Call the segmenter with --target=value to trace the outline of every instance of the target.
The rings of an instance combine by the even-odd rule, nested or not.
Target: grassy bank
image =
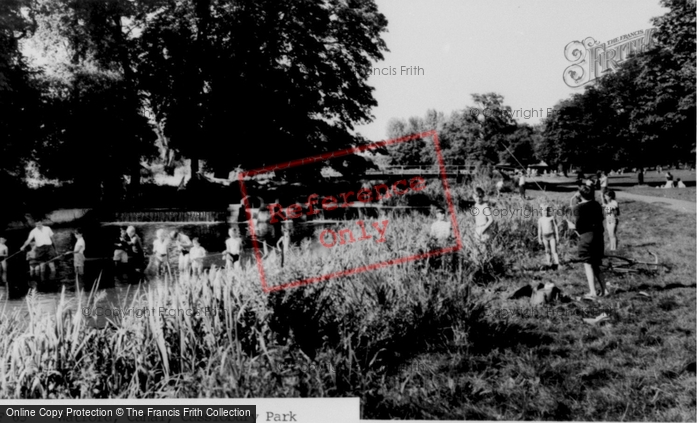
[[[170,310],[200,310],[198,315],[176,312],[122,316],[99,328],[75,310],[100,306],[99,293],[77,306],[61,301],[55,315],[45,315],[31,306],[29,319],[22,315],[4,316],[0,322],[0,398],[88,398],[361,396],[363,418],[606,420],[695,420],[696,279],[694,216],[663,211],[656,206],[622,201],[623,217],[620,231],[621,255],[643,257],[649,247],[673,268],[671,274],[609,277],[617,292],[597,303],[557,303],[532,315],[513,310],[529,310],[528,299],[508,300],[521,285],[552,281],[573,297],[586,291],[582,265],[567,265],[556,271],[536,271],[544,255],[533,236],[536,217],[522,213],[498,219],[497,234],[489,247],[478,247],[471,238],[474,220],[466,209],[457,214],[466,247],[456,255],[453,268],[438,261],[424,273],[425,261],[401,264],[269,295],[262,293],[256,268],[234,275],[214,271],[201,280],[183,281],[172,286],[152,285],[141,291],[127,307]],[[402,246],[413,252],[427,243],[428,220],[417,215],[390,215],[393,231],[384,248],[368,241],[351,244],[349,250],[333,250],[321,262],[310,249],[300,248],[292,272],[323,270],[323,265],[346,266],[357,260],[390,257]],[[520,210],[546,200],[562,206],[569,196],[565,193],[556,193],[524,202],[514,197],[501,198],[498,208]],[[585,325],[581,317],[594,317],[604,309],[612,318],[604,326]],[[573,258],[576,240],[568,238],[562,242],[562,258]],[[466,198],[471,186],[455,187],[452,195]],[[490,181],[477,179],[473,182],[490,189]]]

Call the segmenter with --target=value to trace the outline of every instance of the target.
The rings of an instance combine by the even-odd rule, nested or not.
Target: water
[[[77,285],[74,272],[72,254],[55,259],[56,274],[51,278],[48,266],[45,266],[45,279],[30,276],[25,252],[21,252],[7,261],[8,266],[7,273],[2,275],[3,284],[0,284],[0,311],[23,313],[27,311],[26,297],[28,293],[35,298],[41,311],[49,313],[54,311],[64,287],[69,304],[77,305],[76,290]],[[121,272],[115,272],[112,260],[114,248],[113,242],[119,237],[119,224],[102,224],[89,227],[82,227],[86,244],[85,276],[79,288],[88,293],[99,277],[99,289],[104,297],[100,302],[106,307],[118,307],[126,299],[131,297],[138,287],[166,282],[156,275],[147,275],[146,280]],[[224,223],[187,224],[179,223],[143,223],[133,225],[141,239],[147,254],[151,253],[153,241],[157,230],[163,228],[168,234],[173,230],[177,229],[192,238],[197,237],[208,254],[204,262],[205,268],[214,265],[222,267],[225,261],[220,253],[224,251],[229,225]],[[64,227],[53,228],[55,245],[58,254],[73,250],[76,239],[73,234],[76,227]],[[17,252],[28,236],[29,229],[5,231],[10,256]],[[252,260],[251,248],[246,248],[243,255],[246,261]],[[170,263],[173,271],[178,272],[176,259]]]

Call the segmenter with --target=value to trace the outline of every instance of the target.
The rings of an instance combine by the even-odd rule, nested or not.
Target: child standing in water
[[[166,237],[164,229],[158,229],[156,232],[156,238],[153,242],[153,252],[154,264],[157,274],[161,274],[164,267],[168,276],[172,278],[172,274],[168,258],[168,241]]]
[[[234,268],[240,268],[240,257],[242,241],[236,232],[236,229],[230,228],[228,232],[229,236],[225,244],[227,249],[222,253],[225,255],[226,263],[226,270],[229,271]]]
[[[31,241],[29,245],[30,249],[26,255],[26,259],[28,263],[30,276],[39,276],[39,269],[40,263],[37,257],[37,249],[35,241]]]
[[[205,249],[200,245],[199,238],[195,237],[192,240],[193,247],[189,251],[189,256],[190,256],[192,272],[193,276],[198,277],[201,275],[203,268],[203,260],[207,253]]]
[[[608,190],[603,195],[603,202],[607,229],[610,241],[610,251],[617,251],[617,230],[620,212],[618,203],[616,200],[616,195],[614,191]]]
[[[559,241],[558,226],[555,218],[552,214],[552,210],[551,206],[543,204],[541,208],[543,215],[538,220],[538,241],[544,246],[547,260],[548,266],[553,266],[556,270],[559,266],[559,259],[557,251],[557,245]]]
[[[0,270],[4,273],[2,274],[6,274],[7,270],[7,265],[6,260],[8,257],[9,250],[6,244],[6,240],[4,237],[0,237]]]
[[[73,252],[75,274],[76,276],[76,283],[81,284],[84,273],[84,268],[85,258],[84,254],[86,246],[82,231],[79,229],[75,231],[75,235],[77,239]]]

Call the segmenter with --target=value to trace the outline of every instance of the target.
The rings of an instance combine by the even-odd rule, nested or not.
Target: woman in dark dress
[[[580,191],[582,202],[577,205],[574,210],[574,214],[576,221],[575,226],[579,236],[578,251],[579,257],[584,263],[584,267],[589,287],[589,293],[584,296],[587,298],[593,298],[597,296],[595,288],[595,280],[598,280],[601,287],[601,296],[607,296],[607,291],[605,282],[600,270],[600,266],[604,253],[604,229],[603,222],[604,216],[602,207],[594,199],[594,189],[590,186],[582,186]]]

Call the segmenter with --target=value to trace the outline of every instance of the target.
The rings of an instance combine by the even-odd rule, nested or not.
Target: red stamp
[[[265,293],[316,283],[322,281],[418,260],[457,251],[462,248],[453,201],[436,131],[429,131],[409,136],[365,145],[239,173],[239,181],[262,287]],[[266,205],[266,211],[269,215],[269,223],[296,225],[322,223],[310,241],[326,257],[318,260],[318,273],[292,277],[276,268],[272,275],[266,269],[252,216],[245,179],[254,176],[342,157],[371,150],[409,142],[419,142],[428,137],[432,138],[438,171],[436,175],[425,176],[393,174],[393,180],[386,183],[365,183],[354,189],[323,195],[313,192],[303,196],[303,200],[289,204],[274,202]],[[413,234],[398,226],[386,215],[381,205],[385,201],[419,193],[425,189],[429,178],[436,178],[440,181],[451,223],[453,245],[443,246],[426,251],[407,253],[406,249],[414,244],[410,238]],[[326,213],[341,213],[345,211],[365,210],[374,206],[379,210],[377,219],[368,219],[360,213],[359,217],[331,221],[318,219]],[[309,263],[303,270],[314,271]]]

